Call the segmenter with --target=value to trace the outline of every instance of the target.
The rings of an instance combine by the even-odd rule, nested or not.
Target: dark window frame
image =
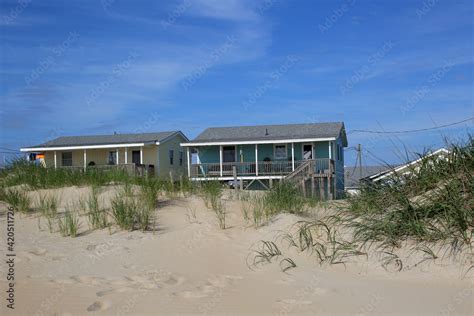
[[[179,165],[182,166],[183,166],[184,158],[184,153],[185,152],[181,151],[179,153]]]
[[[73,165],[73,153],[71,152],[62,152],[61,155],[61,165],[65,167],[72,167]],[[70,154],[70,158],[64,158],[65,154]]]
[[[174,165],[174,151],[175,150],[171,149],[169,151],[169,159],[170,165]]]

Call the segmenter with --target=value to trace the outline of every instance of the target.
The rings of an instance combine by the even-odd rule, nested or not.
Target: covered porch
[[[157,155],[157,146],[153,144],[136,143],[138,144],[121,144],[82,146],[32,148],[27,151],[31,153],[36,153],[40,164],[47,168],[77,170],[75,171],[100,170],[121,170],[126,172],[131,175],[137,175],[154,174],[155,163]]]
[[[333,174],[335,167],[332,155],[332,142],[326,141],[324,142],[282,142],[245,144],[225,144],[214,146],[187,146],[188,175],[190,179],[195,180],[215,179],[222,180],[231,180],[235,178],[244,179],[281,179],[291,174],[311,162],[311,168],[315,168],[313,173],[324,175]]]

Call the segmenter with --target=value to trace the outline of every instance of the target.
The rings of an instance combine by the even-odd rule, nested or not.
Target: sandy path
[[[40,315],[127,314],[164,314],[168,315],[191,314],[244,315],[335,314],[409,314],[442,315],[473,314],[472,280],[462,279],[458,270],[453,267],[442,267],[430,264],[412,271],[397,273],[386,273],[377,262],[362,262],[351,264],[345,269],[341,266],[319,267],[312,257],[282,248],[283,253],[292,258],[299,266],[286,273],[281,272],[277,262],[249,270],[246,261],[250,247],[260,240],[273,240],[277,230],[285,230],[298,219],[292,215],[280,215],[270,224],[257,230],[246,226],[240,213],[239,202],[228,201],[228,224],[232,227],[223,231],[218,228],[215,215],[206,209],[198,197],[162,202],[156,213],[159,230],[153,233],[125,232],[113,229],[89,232],[85,222],[80,231],[84,233],[77,238],[63,238],[57,233],[50,234],[44,226],[40,231],[36,216],[16,216],[16,287],[15,315],[36,314]],[[87,189],[68,188],[61,191],[63,202],[86,193]],[[5,216],[2,211],[0,218],[2,241],[0,256],[5,259]],[[186,215],[190,207],[196,209],[196,222],[190,223]],[[1,290],[6,289],[4,264],[2,265]],[[4,302],[0,314],[7,313]]]

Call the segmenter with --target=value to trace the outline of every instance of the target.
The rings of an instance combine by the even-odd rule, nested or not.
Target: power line
[[[0,147],[0,150],[5,150],[13,152],[17,152],[20,153],[21,151],[5,147]]]
[[[357,132],[362,133],[383,134],[394,134],[411,133],[422,132],[424,131],[435,130],[452,126],[461,124],[469,121],[474,120],[474,116],[470,118],[466,119],[460,121],[447,124],[433,127],[413,130],[393,131],[383,131],[363,130],[352,130],[347,133],[348,134]]]

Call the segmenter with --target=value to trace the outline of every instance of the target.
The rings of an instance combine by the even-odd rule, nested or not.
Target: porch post
[[[141,145],[140,150],[140,164],[143,164],[143,148]]]
[[[124,157],[125,164],[128,164],[128,148],[125,148],[125,152]]]
[[[221,144],[220,149],[219,155],[220,157],[220,175],[222,178],[223,174],[223,148]]]
[[[290,144],[292,145],[292,171],[296,170],[295,169],[295,154],[294,143]]]
[[[87,165],[87,153],[85,148],[84,150],[83,156],[84,160],[84,171],[86,171]]]
[[[332,159],[332,141],[329,141],[329,149],[328,147],[329,151],[329,159]]]
[[[255,168],[256,172],[256,176],[260,175],[259,174],[259,170],[258,167],[259,169],[258,160],[258,144],[255,144],[255,154],[256,166]]]
[[[188,178],[191,178],[191,162],[190,153],[190,149],[191,148],[187,147],[187,160],[188,174]]]
[[[57,166],[57,153],[58,152],[54,151],[54,167],[56,170]]]
[[[117,156],[116,155],[117,161],[117,165],[119,165],[119,148],[116,149],[116,154]]]

